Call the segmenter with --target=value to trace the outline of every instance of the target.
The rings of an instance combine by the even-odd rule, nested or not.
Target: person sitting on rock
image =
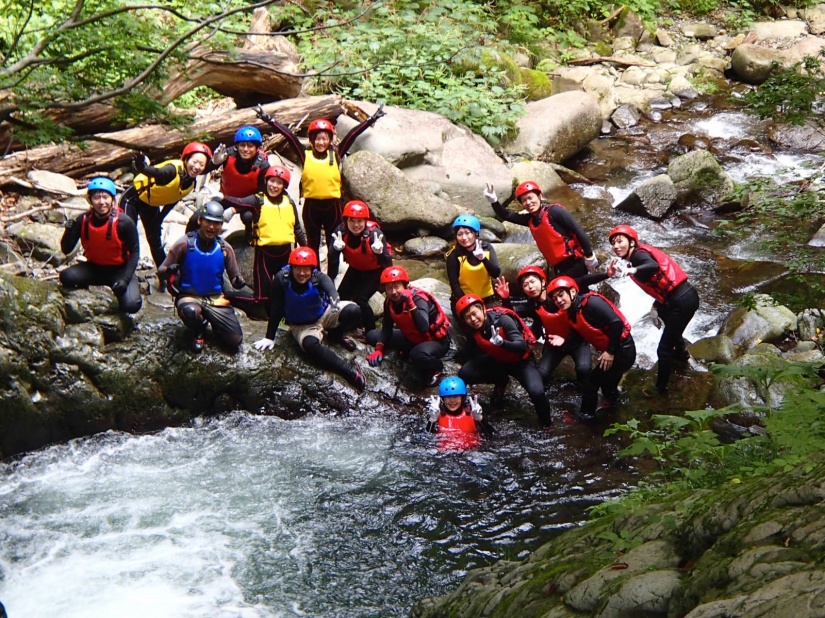
[[[558,203],[551,204],[544,201],[542,192],[538,184],[530,180],[517,185],[515,196],[527,213],[513,213],[499,203],[493,185],[487,184],[483,194],[491,204],[496,216],[502,220],[528,227],[541,253],[553,268],[556,276],[565,275],[577,279],[593,272],[598,264],[598,260],[594,254],[588,236],[579,223],[568,210]]]
[[[61,243],[62,253],[69,255],[80,241],[87,261],[70,266],[59,274],[61,284],[68,288],[83,288],[93,285],[105,285],[110,287],[118,300],[120,310],[127,313],[136,313],[141,309],[142,303],[139,286],[135,273],[139,259],[139,241],[137,229],[133,221],[116,206],[116,187],[114,182],[105,176],[91,179],[87,188],[87,199],[90,204],[90,209],[75,219],[67,219]]]
[[[389,243],[385,242],[383,233],[377,223],[371,220],[368,205],[362,201],[352,200],[345,205],[343,211],[343,221],[332,233],[333,243],[328,248],[327,273],[334,281],[338,274],[341,254],[349,266],[337,288],[341,299],[354,301],[361,308],[363,328],[368,332],[376,328],[376,317],[369,303],[372,297],[380,288],[380,280],[382,271],[393,264]]]
[[[618,385],[625,372],[632,367],[636,357],[636,351],[630,325],[625,317],[613,303],[598,293],[590,292],[579,294],[578,284],[570,277],[562,275],[552,280],[547,288],[547,293],[559,309],[566,314],[570,327],[600,353],[583,389],[582,402],[578,418],[585,422],[595,419],[599,389],[605,399],[598,410],[608,412],[614,411],[619,394]]]
[[[207,327],[211,325],[214,336],[222,345],[234,352],[238,350],[242,342],[242,329],[233,308],[223,293],[223,278],[226,273],[233,288],[240,289],[246,285],[240,273],[234,251],[219,235],[223,224],[223,207],[218,201],[209,201],[201,208],[198,232],[190,232],[174,243],[158,271],[161,278],[168,282],[169,291],[176,295],[175,304],[178,315],[191,333],[190,349],[197,354],[202,351]]]
[[[496,282],[496,292],[503,300],[503,306],[512,308],[520,317],[530,317],[534,323],[539,325],[537,336],[544,336],[544,345],[538,369],[545,384],[548,384],[553,372],[566,355],[574,360],[577,381],[580,385],[586,382],[591,371],[592,365],[590,346],[576,333],[570,327],[567,317],[548,296],[546,285],[547,281],[545,272],[541,267],[534,265],[523,267],[518,273],[517,280],[526,298],[517,298],[510,295],[509,286],[505,278],[501,276]]]
[[[179,201],[194,189],[196,177],[203,173],[212,155],[211,149],[205,144],[193,141],[185,146],[180,159],[166,160],[154,166],[150,166],[147,158],[142,152],[134,157],[133,165],[137,173],[132,186],[122,196],[120,206],[135,223],[140,219],[156,267],[165,261],[166,255],[162,241],[162,224],[164,219]]]
[[[312,121],[308,128],[309,148],[305,148],[299,139],[290,129],[267,114],[259,107],[257,111],[258,118],[266,122],[284,137],[295,154],[303,170],[301,180],[301,195],[303,199],[303,222],[308,238],[308,246],[319,255],[322,227],[325,233],[327,248],[333,244],[332,233],[341,222],[341,162],[353,144],[356,138],[385,114],[382,105],[373,115],[356,126],[342,140],[337,149],[333,146],[335,131],[333,123],[323,118]]]
[[[357,363],[346,361],[322,343],[324,336],[350,350],[355,349],[355,343],[344,334],[360,325],[360,310],[356,304],[348,301],[341,301],[331,279],[318,269],[317,254],[310,247],[298,247],[290,253],[288,264],[274,277],[270,291],[270,312],[266,335],[252,345],[260,351],[274,349],[276,332],[281,321],[285,320],[291,334],[310,359],[322,367],[339,374],[358,390],[363,390],[367,384],[364,375]]]
[[[446,268],[451,291],[451,302],[453,314],[456,315],[456,302],[465,294],[474,294],[482,298],[487,306],[492,306],[496,299],[492,281],[500,275],[501,271],[494,248],[491,244],[479,238],[481,227],[479,219],[473,215],[460,215],[454,221],[452,225],[455,236],[456,244],[446,255]]]
[[[214,197],[225,206],[224,219],[227,224],[237,212],[246,213],[251,207],[245,203],[229,203],[226,198],[245,198],[264,191],[266,172],[271,167],[267,156],[262,149],[262,135],[255,126],[242,126],[235,133],[233,146],[226,148],[224,144],[220,144],[216,147],[209,164],[204,171],[205,175],[221,167],[220,194]],[[192,215],[186,227],[187,232],[196,230],[198,226],[197,220],[199,216],[197,212]],[[244,219],[250,239],[252,235],[251,212],[249,222]]]
[[[699,307],[699,295],[680,266],[661,250],[639,242],[639,236],[635,229],[627,225],[619,225],[609,232],[609,241],[618,259],[617,264],[611,266],[619,276],[630,276],[633,281],[655,300],[651,309],[657,323],[665,325],[657,348],[658,370],[655,388],[658,395],[666,394],[673,367],[674,361],[687,362],[690,358],[682,335]]]
[[[386,295],[382,328],[366,332],[366,343],[376,349],[367,356],[369,364],[374,367],[383,361],[385,350],[393,349],[408,358],[419,378],[429,387],[437,384],[443,370],[443,359],[449,350],[451,341],[448,330],[450,321],[440,304],[429,292],[410,286],[410,279],[406,269],[393,265],[382,272],[380,281]]]
[[[253,299],[235,298],[256,303],[269,301],[269,285],[273,278],[288,262],[289,256],[296,243],[300,246],[306,246],[307,240],[299,219],[297,207],[285,191],[291,179],[291,173],[285,166],[276,165],[268,168],[265,174],[264,193],[240,198],[225,196],[224,203],[229,205],[229,209],[236,207],[240,209],[242,221],[252,230],[251,241],[255,245],[253,273]]]
[[[530,344],[532,334],[513,311],[502,307],[486,309],[482,299],[475,295],[469,294],[461,298],[456,305],[459,316],[470,329],[472,336],[468,341],[469,350],[465,350],[465,356],[470,357],[462,366],[458,374],[466,384],[496,384],[496,397],[502,397],[510,376],[514,377],[526,390],[542,426],[548,428],[552,427],[551,405],[545,393],[542,378],[532,358]]]
[[[427,432],[439,434],[443,440],[439,442],[439,447],[443,449],[456,450],[476,447],[480,444],[479,429],[488,433],[493,429],[484,421],[482,408],[476,395],[468,396],[467,386],[462,379],[456,376],[449,376],[440,381],[438,395],[430,396],[428,402],[429,416],[426,428]]]

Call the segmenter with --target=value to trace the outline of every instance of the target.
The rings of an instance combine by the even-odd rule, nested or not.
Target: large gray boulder
[[[373,214],[381,223],[383,229],[389,232],[407,230],[418,227],[425,230],[446,232],[455,218],[461,211],[453,204],[446,200],[431,194],[421,185],[408,179],[400,170],[375,152],[361,151],[344,159],[343,175],[348,193],[357,199],[364,200],[369,206]]]
[[[787,68],[790,64],[788,55],[785,51],[759,45],[746,43],[738,46],[734,51],[731,57],[731,69],[738,80],[755,85],[761,84],[770,77],[773,63],[778,63],[781,68]]]
[[[572,91],[559,94],[528,104],[526,114],[517,123],[518,134],[515,139],[505,145],[503,150],[512,154],[526,154],[533,158],[538,158],[555,163],[560,163],[580,151],[601,134],[602,116],[598,100],[593,94]]]
[[[763,294],[757,294],[754,298],[755,306],[751,309],[743,307],[736,307],[725,319],[719,330],[718,334],[728,336],[733,343],[746,350],[764,342],[772,343],[781,341],[787,332],[796,329],[797,323],[796,315],[786,307],[776,304],[770,296]]]
[[[63,235],[63,228],[43,223],[31,222],[22,222],[11,225],[6,229],[9,235],[22,250],[31,252],[32,257],[42,262],[57,266],[67,263],[79,252],[80,242],[68,256],[62,253],[60,242]]]
[[[633,190],[623,201],[616,205],[616,209],[627,213],[650,217],[656,219],[660,219],[666,216],[671,207],[677,202],[677,190],[671,178],[666,174],[661,174],[645,181]]]
[[[728,198],[732,193],[735,187],[734,181],[724,170],[712,154],[706,150],[696,150],[677,157],[670,162],[667,169],[667,174],[673,182],[677,193],[677,200],[683,204],[704,203],[714,205]]]

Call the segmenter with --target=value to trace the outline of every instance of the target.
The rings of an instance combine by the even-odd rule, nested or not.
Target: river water
[[[0,596],[12,618],[115,616],[152,618],[321,616],[326,617],[404,617],[415,600],[452,591],[468,570],[502,559],[518,559],[585,517],[585,508],[622,491],[634,478],[614,466],[615,448],[588,429],[562,422],[554,436],[515,422],[497,422],[498,435],[467,452],[446,450],[422,430],[419,416],[309,416],[293,422],[239,412],[146,436],[109,433],[45,449],[0,466]],[[607,169],[597,186],[575,187],[584,198],[606,206],[593,216],[581,218],[597,250],[607,255],[606,231],[629,218],[611,210],[636,184],[664,170],[655,153],[671,150],[678,135],[687,132],[706,137],[723,150],[742,137],[761,139],[760,123],[740,112],[695,113],[685,110],[667,123],[645,126],[649,151]],[[755,242],[731,246],[694,219],[675,217],[660,223],[632,218],[644,241],[667,250],[690,274],[704,303],[685,335],[690,341],[714,333],[743,286],[726,281],[719,262],[760,258]],[[813,159],[791,153],[747,152],[724,160],[725,169],[740,181],[756,174],[805,177]],[[659,332],[643,319],[651,300],[627,280],[611,282],[633,327],[642,369],[653,365]],[[624,149],[620,139],[602,140],[596,156],[608,161],[611,142]]]

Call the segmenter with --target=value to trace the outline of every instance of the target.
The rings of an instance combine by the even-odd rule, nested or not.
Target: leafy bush
[[[825,60],[825,50],[821,50],[818,56],[807,56],[800,62],[783,71],[777,63],[772,64],[772,75],[759,87],[745,95],[744,100],[750,108],[762,118],[773,118],[796,125],[800,125],[810,118],[818,118],[818,114],[815,115],[815,105],[825,94],[825,71],[823,71],[823,60]]]

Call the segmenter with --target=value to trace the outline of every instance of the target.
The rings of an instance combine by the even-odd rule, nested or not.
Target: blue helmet
[[[439,396],[443,397],[448,396],[466,395],[467,393],[466,383],[460,378],[456,376],[452,376],[443,379],[439,386]]]
[[[453,221],[452,228],[455,230],[460,227],[466,227],[472,229],[475,233],[479,234],[481,229],[480,221],[475,215],[460,215]]]
[[[97,191],[103,191],[109,193],[112,197],[116,197],[116,186],[114,182],[107,177],[94,177],[89,183],[87,187],[87,194]]]
[[[252,142],[261,145],[262,143],[262,137],[260,132],[257,128],[250,126],[245,126],[240,128],[236,131],[234,139],[235,143],[244,142]]]

